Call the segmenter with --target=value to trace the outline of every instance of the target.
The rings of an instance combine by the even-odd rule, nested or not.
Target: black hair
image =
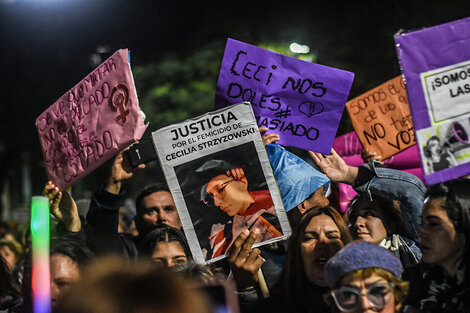
[[[468,265],[470,261],[470,179],[462,178],[457,179],[430,186],[426,192],[425,197],[433,199],[443,198],[444,200],[443,206],[456,231],[463,234],[465,238],[465,248],[463,260],[463,264]],[[465,276],[466,285],[470,284],[470,270],[467,269]],[[467,287],[467,294],[470,294],[470,287]]]
[[[429,138],[426,143],[426,146],[423,148],[424,154],[427,158],[429,158],[431,157],[431,153],[429,149],[429,145],[431,141],[437,140],[440,144],[440,140],[437,136],[433,136]]]
[[[0,256],[0,305],[4,301],[8,299],[8,296],[16,298],[21,298],[19,287],[15,281],[14,276],[9,268],[7,263],[4,258]]]
[[[192,255],[190,251],[189,246],[183,232],[176,228],[166,225],[160,225],[155,229],[147,234],[142,241],[139,246],[139,255],[150,257],[158,243],[163,242],[179,242],[185,252],[188,259],[192,259]]]
[[[63,255],[68,257],[75,262],[80,270],[90,262],[93,258],[93,254],[84,241],[76,238],[64,236],[62,237],[57,237],[51,238],[50,247],[50,255],[58,254]]]
[[[144,199],[148,196],[156,192],[162,191],[169,192],[170,192],[168,186],[164,183],[159,182],[161,183],[157,183],[150,185],[146,186],[139,194],[137,197],[135,202],[136,206],[137,215],[140,215],[141,211],[141,205]]]
[[[357,194],[351,201],[347,210],[347,224],[351,230],[356,221],[358,217],[355,213],[355,208],[359,203],[363,203],[370,204],[370,210],[375,211],[375,207],[379,207],[381,209],[382,217],[376,216],[381,219],[388,236],[395,234],[399,234],[403,232],[402,225],[403,219],[401,215],[401,211],[398,205],[391,199],[385,197],[378,194],[372,194],[373,201],[370,201],[364,198]]]
[[[207,184],[215,177],[219,175],[226,175],[227,171],[229,171],[237,167],[224,160],[212,159],[205,162],[194,171],[199,180],[200,192],[200,197],[201,201],[204,200],[207,194],[206,189]]]

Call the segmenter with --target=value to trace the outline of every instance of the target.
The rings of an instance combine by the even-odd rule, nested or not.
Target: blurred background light
[[[297,43],[291,43],[289,48],[291,52],[301,54],[308,54],[310,51],[310,47],[306,45],[301,45]]]

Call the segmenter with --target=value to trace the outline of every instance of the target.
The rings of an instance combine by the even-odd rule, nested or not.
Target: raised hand
[[[68,192],[61,192],[57,186],[50,181],[48,181],[45,186],[43,193],[45,196],[49,198],[49,203],[50,211],[58,220],[62,222],[67,230],[72,232],[76,232],[80,231],[81,227],[81,222],[80,220],[77,206],[75,202]]]
[[[130,148],[127,148],[117,154],[112,165],[110,175],[105,185],[106,190],[111,193],[119,194],[121,187],[123,181],[131,178],[134,174],[136,172],[144,168],[145,168],[145,164],[141,164],[134,168],[130,163],[126,153],[124,152]]]
[[[252,249],[252,246],[256,240],[259,234],[259,230],[255,229],[250,232],[250,231],[246,229],[240,233],[240,234],[234,242],[229,251],[228,261],[233,274],[234,279],[237,285],[238,290],[243,290],[254,286],[258,281],[258,272],[265,261],[260,255],[261,251],[257,248]]]
[[[338,182],[346,183],[352,185],[357,177],[358,167],[348,166],[342,158],[338,155],[333,148],[330,155],[325,155],[320,153],[309,151],[311,157],[317,165],[321,171],[333,181]]]
[[[276,142],[280,140],[280,136],[277,134],[271,133],[267,134],[263,134],[270,129],[266,128],[267,127],[259,127],[259,130],[262,135],[262,139],[265,146],[268,144],[270,144]]]

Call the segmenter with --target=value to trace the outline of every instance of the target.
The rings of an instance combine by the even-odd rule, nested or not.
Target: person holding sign
[[[136,200],[136,206],[137,214],[135,218],[136,227],[139,235],[123,234],[118,233],[118,228],[119,210],[124,197],[124,192],[121,188],[123,182],[132,178],[135,173],[141,169],[145,168],[145,164],[141,164],[135,167],[132,167],[124,150],[116,155],[109,176],[102,189],[94,194],[87,216],[87,221],[92,230],[95,235],[95,241],[97,253],[114,252],[122,253],[128,257],[133,258],[137,256],[137,248],[143,238],[158,226],[165,225],[177,228],[181,228],[181,222],[175,204],[167,186],[161,183],[148,186],[141,191]]]
[[[242,231],[244,229],[254,230],[259,229],[259,235],[256,242],[266,241],[283,235],[281,229],[269,190],[248,191],[248,181],[245,175],[243,168],[236,168],[225,161],[221,160],[209,160],[196,170],[200,177],[203,184],[201,191],[201,199],[207,206],[216,207],[223,211],[233,218],[231,222],[224,225],[219,224],[213,225],[210,237],[210,246],[212,258],[223,255]]]

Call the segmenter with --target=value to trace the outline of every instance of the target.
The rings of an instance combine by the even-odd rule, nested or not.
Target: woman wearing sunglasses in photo
[[[333,308],[332,312],[346,312],[359,313],[372,312],[391,313],[400,312],[404,300],[408,291],[408,283],[399,278],[402,271],[402,266],[400,260],[387,250],[381,247],[365,241],[356,241],[347,245],[328,261],[325,267],[324,276],[326,284],[331,288],[331,292],[327,296],[328,300]]]
[[[282,236],[282,232],[275,208],[269,190],[250,190],[248,184],[243,168],[234,166],[223,160],[210,160],[195,172],[203,173],[206,178],[206,182],[201,189],[201,198],[207,206],[218,208],[226,213],[231,219],[230,223],[224,224],[216,224],[212,226],[210,238],[210,244],[212,251],[212,258],[224,255],[232,243],[244,229],[255,230],[259,233],[255,243]]]

